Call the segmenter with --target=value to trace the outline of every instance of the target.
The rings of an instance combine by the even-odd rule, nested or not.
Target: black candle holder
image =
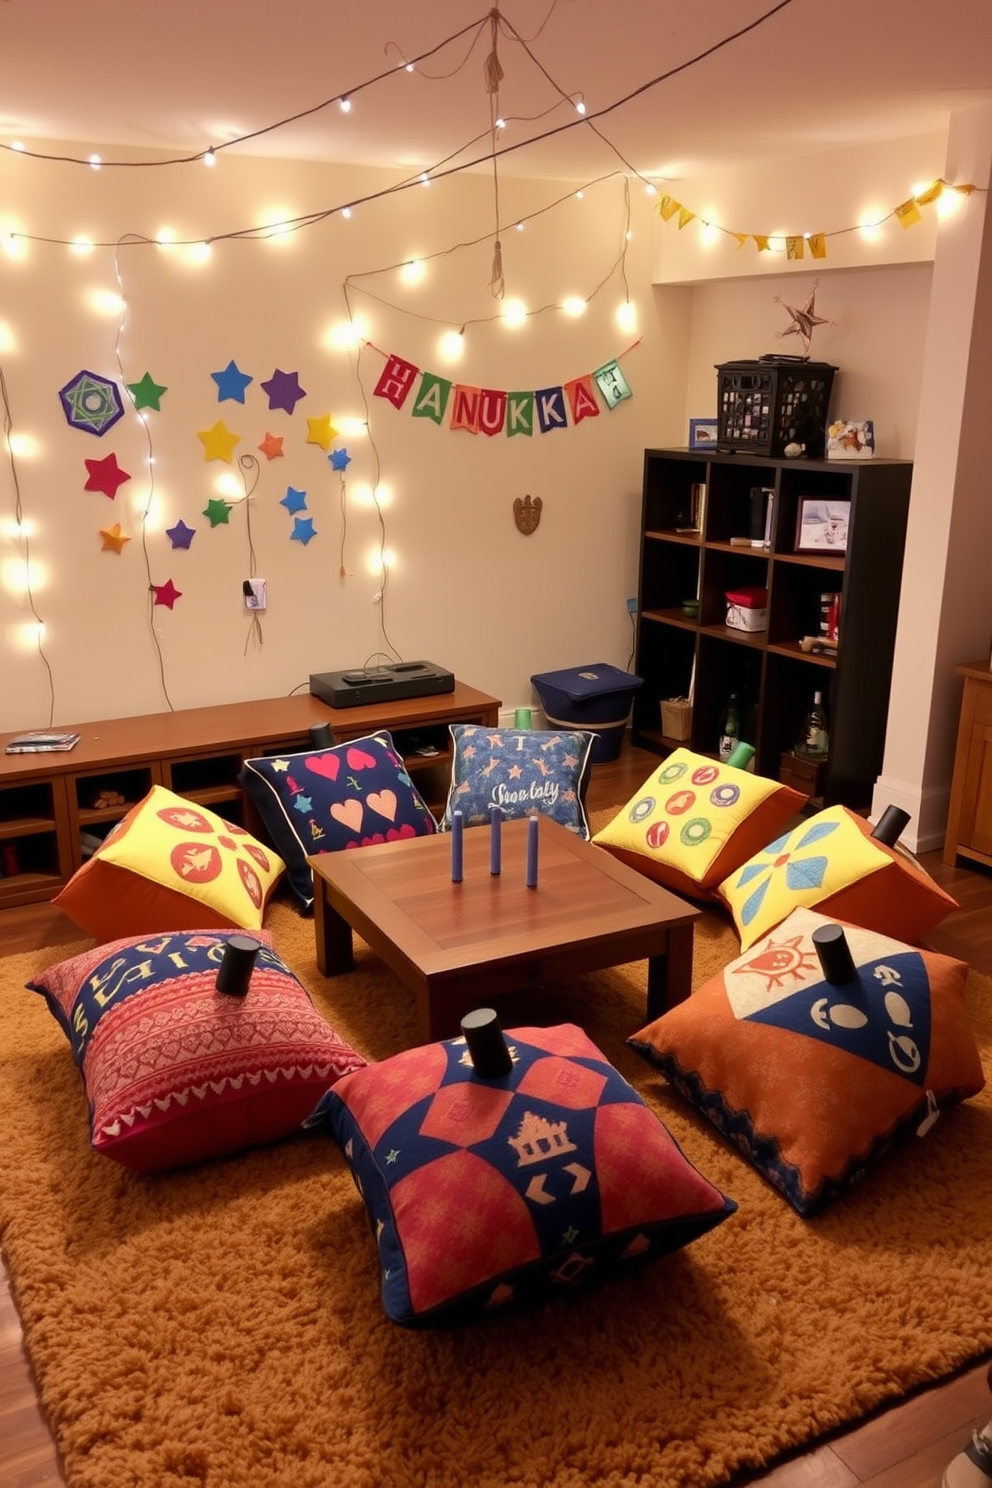
[[[482,1008],[465,1015],[461,1021],[461,1029],[466,1041],[476,1075],[484,1079],[496,1079],[507,1075],[512,1070],[512,1059],[495,1011],[488,1008]]]
[[[309,726],[309,735],[311,746],[315,749],[324,749],[332,746],[334,741],[329,724],[325,722]]]
[[[247,994],[256,958],[263,945],[260,941],[245,935],[231,935],[227,940],[215,984],[216,990],[231,996],[242,997]]]
[[[812,933],[812,940],[818,956],[824,977],[830,984],[842,985],[857,980],[857,971],[842,927],[836,923],[818,927]]]

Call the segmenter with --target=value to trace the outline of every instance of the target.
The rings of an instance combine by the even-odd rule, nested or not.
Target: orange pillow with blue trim
[[[286,868],[282,859],[244,829],[157,784],[120,821],[92,857],[73,876],[52,902],[98,941],[167,930],[198,928],[260,928],[268,899]]]
[[[843,806],[832,806],[812,816],[791,831],[770,842],[721,882],[716,893],[732,913],[745,951],[797,907],[814,907],[829,916],[852,922],[911,943],[917,943],[958,904],[905,852],[871,838],[872,825]]]
[[[683,749],[677,749],[657,768],[608,825],[594,836],[593,841],[624,863],[678,893],[701,898],[713,898],[717,884],[797,815],[807,798],[787,785]]]
[[[981,1091],[985,1082],[981,1058],[969,1021],[965,996],[967,964],[854,925],[843,926],[855,976],[839,983],[826,980],[812,936],[817,928],[837,922],[808,909],[798,909],[680,1004],[628,1039],[802,1216],[811,1216],[846,1190],[905,1133],[926,1134],[934,1125],[934,1113]]]

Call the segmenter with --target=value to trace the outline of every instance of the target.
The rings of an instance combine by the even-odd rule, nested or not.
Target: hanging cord
[[[497,121],[500,117],[499,106],[499,86],[504,74],[498,55],[499,15],[498,7],[494,7],[490,14],[491,38],[492,46],[484,65],[484,76],[490,103],[490,138],[493,178],[495,233],[490,288],[494,298],[501,299],[505,296],[505,281],[502,258],[502,246],[500,238],[500,196],[497,151]]]
[[[150,555],[148,548],[148,523],[155,496],[155,468],[153,444],[148,420],[142,417],[135,406],[135,412],[144,431],[147,454],[148,493],[141,515],[141,545],[146,573],[148,601],[147,624],[156,654],[161,688],[169,710],[175,711],[166,682],[164,658],[159,636],[155,628],[154,617],[155,607]],[[115,338],[114,355],[121,383],[126,389],[134,407],[136,401],[127,384],[121,354],[121,341],[127,317],[128,305],[121,268],[120,257],[121,246],[129,241],[140,242],[140,238],[133,235],[123,235],[114,246],[114,267],[122,304],[122,309]]]
[[[12,442],[13,423],[4,371],[0,365],[0,393],[3,405],[3,424],[4,440],[10,468],[15,500],[15,518],[18,539],[23,556],[24,574],[24,590],[31,613],[36,623],[36,642],[37,650],[47,674],[49,693],[49,709],[48,728],[53,725],[55,712],[54,679],[52,669],[43,646],[44,625],[36,606],[31,583],[30,544],[23,522],[22,498],[17,467]]]
[[[238,462],[244,488],[244,500],[246,531],[249,555],[249,581],[257,576],[257,564],[251,527],[251,517],[252,497],[260,477],[260,466],[256,457],[248,452],[239,456]],[[264,639],[260,617],[257,610],[253,610],[243,653],[246,657],[250,643],[254,638],[259,649],[263,647]]]
[[[343,579],[349,577],[345,558],[346,551],[348,518],[346,480],[344,470],[340,474],[339,506],[340,516],[339,577]]]

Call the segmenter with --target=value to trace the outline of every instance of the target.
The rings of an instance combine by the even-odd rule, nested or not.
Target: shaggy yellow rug
[[[644,963],[586,977],[500,1007],[504,1023],[578,1021],[659,1113],[698,1168],[739,1203],[739,1213],[693,1246],[598,1289],[452,1331],[417,1333],[389,1324],[380,1307],[375,1252],[359,1196],[334,1144],[320,1133],[178,1175],[139,1177],[90,1152],[81,1084],[64,1038],[39,995],[23,990],[30,975],[82,947],[74,945],[0,961],[0,1232],[39,1386],[72,1488],[492,1488],[706,1488],[778,1457],[992,1348],[992,1091],[943,1116],[927,1140],[909,1139],[822,1217],[804,1222],[623,1043],[644,1022]],[[354,974],[325,985],[315,968],[312,924],[277,902],[266,917],[278,946],[336,1027],[372,1060],[413,1042],[413,999],[359,944]],[[696,985],[738,949],[727,922],[708,912],[697,927]],[[968,989],[974,1026],[992,1078],[992,981],[972,974]]]

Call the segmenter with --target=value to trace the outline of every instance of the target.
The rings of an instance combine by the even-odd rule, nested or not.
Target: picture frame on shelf
[[[718,440],[718,420],[716,416],[709,418],[689,418],[688,448],[694,450],[716,448]]]
[[[827,426],[826,459],[833,460],[868,459],[873,457],[875,452],[874,425],[873,420],[852,421],[836,420]]]
[[[844,556],[847,549],[851,503],[849,499],[814,497],[799,497],[798,501],[794,553]]]

